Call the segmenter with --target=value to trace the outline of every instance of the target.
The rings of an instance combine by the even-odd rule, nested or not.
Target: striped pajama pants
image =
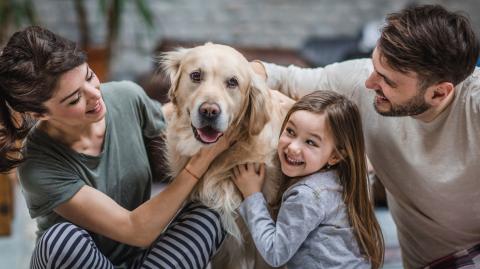
[[[189,203],[177,216],[165,232],[160,235],[150,248],[145,250],[132,261],[131,269],[182,268],[205,268],[225,237],[225,232],[222,227],[218,213],[199,204]],[[70,223],[65,222],[54,225],[44,233],[37,243],[31,259],[30,268],[35,269],[55,269],[59,268],[80,269],[86,268],[113,269],[114,265],[97,248],[90,234],[85,230]]]

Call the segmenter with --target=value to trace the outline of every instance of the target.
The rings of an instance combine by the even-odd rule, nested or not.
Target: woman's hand
[[[257,172],[256,164],[252,163],[245,164],[239,165],[233,168],[233,172],[234,176],[233,180],[245,199],[253,193],[260,192],[263,186],[264,181],[265,177],[265,164],[260,164]]]
[[[207,147],[201,149],[198,153],[191,157],[191,158],[185,167],[186,171],[198,180],[200,179],[207,170],[209,166],[214,159],[233,144],[228,136],[222,136],[214,145]]]

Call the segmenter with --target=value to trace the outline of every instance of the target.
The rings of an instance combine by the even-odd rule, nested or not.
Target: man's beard
[[[423,113],[432,106],[426,103],[423,96],[424,92],[420,90],[420,93],[410,99],[407,103],[402,105],[394,104],[388,100],[391,106],[390,111],[380,111],[377,107],[374,99],[373,105],[375,109],[380,115],[385,116],[399,117],[404,116],[413,116],[418,115]],[[384,96],[381,92],[377,91],[377,95]]]

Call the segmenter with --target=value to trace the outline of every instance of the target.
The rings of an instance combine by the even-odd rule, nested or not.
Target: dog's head
[[[238,134],[247,132],[251,136],[258,135],[269,120],[266,102],[268,90],[265,84],[254,72],[247,60],[237,51],[230,47],[222,45],[207,43],[207,44],[189,49],[180,49],[162,54],[162,62],[164,69],[171,79],[171,87],[169,93],[170,98],[176,109],[176,119],[175,124],[189,124],[191,129],[191,139],[195,139],[198,144],[205,145],[214,143],[225,133],[232,132],[233,137]]]

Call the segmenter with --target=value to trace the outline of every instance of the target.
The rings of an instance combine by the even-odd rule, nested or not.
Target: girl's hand
[[[257,172],[254,163],[248,163],[246,164],[239,165],[233,168],[233,172],[234,176],[233,180],[245,199],[253,193],[260,192],[263,186],[265,175],[265,164],[260,164]]]
[[[185,168],[188,173],[192,174],[197,180],[200,179],[207,170],[209,166],[214,159],[233,144],[228,136],[222,136],[214,145],[207,147],[201,149],[198,153],[191,157]]]

